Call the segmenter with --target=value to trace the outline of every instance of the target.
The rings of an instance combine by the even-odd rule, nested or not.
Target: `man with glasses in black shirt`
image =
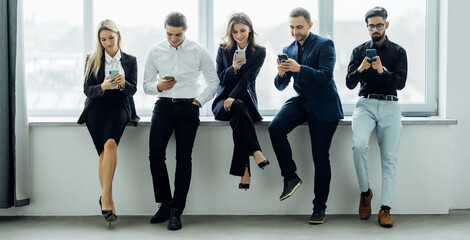
[[[397,91],[404,88],[407,76],[407,59],[406,52],[403,48],[389,40],[385,33],[389,25],[387,18],[387,11],[381,7],[374,7],[366,13],[365,19],[369,33],[372,39],[360,45],[353,50],[348,68],[348,74],[346,78],[346,84],[349,89],[354,89],[360,82],[359,100],[354,111],[352,123],[353,141],[353,156],[361,193],[359,208],[359,215],[362,220],[368,219],[371,213],[371,206],[372,192],[369,186],[367,159],[368,144],[371,133],[375,128],[381,155],[382,175],[382,184],[381,209],[378,215],[379,224],[384,227],[392,227],[393,223],[390,212],[395,184],[397,156],[402,125],[400,108],[398,102]]]

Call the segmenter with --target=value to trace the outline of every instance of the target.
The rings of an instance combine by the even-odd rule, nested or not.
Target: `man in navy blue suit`
[[[320,224],[324,222],[325,218],[326,202],[328,197],[331,174],[329,156],[329,150],[333,136],[338,124],[339,120],[343,118],[343,113],[341,104],[333,77],[333,73],[335,61],[335,51],[333,42],[310,32],[313,25],[309,12],[302,8],[295,8],[289,15],[291,34],[296,39],[293,43],[283,49],[283,53],[288,55],[288,60],[278,61],[278,73],[274,81],[277,89],[281,91],[285,89],[293,78],[293,86],[297,94],[285,103],[269,126],[270,138],[281,169],[281,173],[284,178],[284,188],[280,197],[281,201],[291,196],[302,183],[296,172],[296,166],[292,157],[292,153],[287,136],[293,129],[305,122],[308,122],[313,159],[315,168],[313,212],[309,220],[309,224]]]

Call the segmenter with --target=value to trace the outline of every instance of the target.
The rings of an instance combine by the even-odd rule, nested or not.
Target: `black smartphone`
[[[165,76],[165,78],[167,81],[171,81],[170,82],[175,80],[174,76]]]
[[[370,63],[374,61],[375,61],[377,60],[372,58],[378,55],[377,54],[376,49],[366,49],[366,56],[372,59],[367,61]]]
[[[282,63],[286,61],[287,59],[288,61],[288,55],[286,54],[279,54],[277,55],[280,63]]]

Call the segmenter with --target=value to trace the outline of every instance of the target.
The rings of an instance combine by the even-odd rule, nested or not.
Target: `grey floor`
[[[106,224],[101,216],[67,217],[0,217],[0,240],[21,239],[97,239],[103,240],[120,239],[238,239],[246,240],[251,239],[275,240],[280,239],[386,239],[470,239],[470,210],[456,210],[447,215],[392,215],[395,224],[393,228],[386,229],[379,226],[376,215],[372,215],[369,220],[361,221],[356,215],[328,215],[325,223],[321,225],[309,225],[307,221],[309,216],[298,215],[266,216],[182,216],[183,229],[175,232],[166,230],[166,223],[158,224],[149,224],[149,216],[120,216],[117,222],[110,227]]]

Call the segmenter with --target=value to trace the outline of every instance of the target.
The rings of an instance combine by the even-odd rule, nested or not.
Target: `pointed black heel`
[[[264,171],[264,168],[268,166],[270,163],[266,158],[265,160],[259,163],[258,164],[259,168],[263,169]]]
[[[109,222],[109,226],[111,227],[111,223],[116,221],[117,219],[117,215],[116,215],[111,211],[113,210],[102,210],[102,205],[101,196],[100,196],[99,200],[100,210],[101,208],[101,213],[105,219],[105,221]]]
[[[250,185],[250,184],[239,183],[239,189],[244,189],[246,191],[249,189]]]
[[[109,222],[109,226],[111,226],[111,223],[116,221],[117,220],[117,216],[111,211],[113,210],[102,210],[102,214],[105,219],[105,221]]]

